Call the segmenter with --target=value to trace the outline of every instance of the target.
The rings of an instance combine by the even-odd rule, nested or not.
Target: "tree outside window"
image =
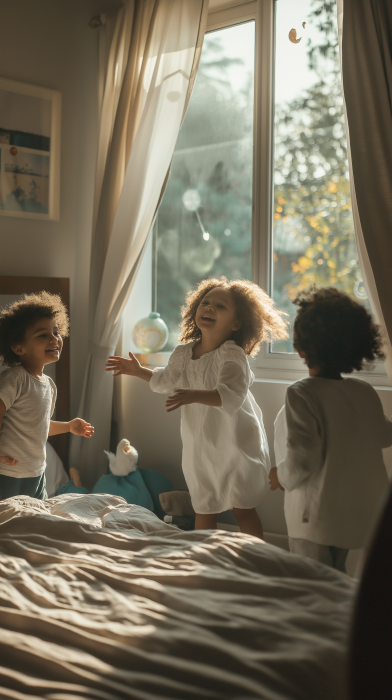
[[[296,309],[291,302],[298,292],[312,284],[323,286],[335,286],[368,305],[357,256],[351,207],[343,101],[340,71],[336,11],[336,1],[310,0],[307,21],[308,30],[301,28],[302,42],[308,33],[307,49],[309,86],[300,90],[298,95],[289,101],[276,104],[275,116],[275,154],[273,252],[273,296],[278,305],[294,318]],[[282,32],[285,28],[285,10],[290,0],[280,0],[277,4],[277,32]],[[293,352],[291,339],[274,345],[274,352]],[[277,88],[284,92],[285,73],[282,69],[276,73]]]

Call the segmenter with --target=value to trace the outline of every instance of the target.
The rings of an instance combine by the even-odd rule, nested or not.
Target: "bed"
[[[346,698],[346,656],[356,581],[343,574],[240,533],[217,531],[183,532],[163,522],[148,511],[114,496],[65,494],[42,502],[23,496],[0,502],[0,698],[18,700],[43,698],[53,700],[90,699],[99,700],[176,698],[188,699],[341,700]]]

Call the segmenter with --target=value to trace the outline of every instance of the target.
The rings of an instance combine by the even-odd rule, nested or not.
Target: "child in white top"
[[[68,318],[66,309],[59,296],[43,292],[37,294],[26,295],[20,300],[3,309],[0,318],[0,361],[9,368],[0,375],[0,500],[17,495],[27,495],[37,498],[46,498],[44,471],[46,466],[45,446],[48,436],[68,432],[90,438],[94,431],[92,426],[78,417],[68,422],[51,421],[56,399],[56,388],[53,380],[43,373],[44,366],[59,360],[63,342],[62,337],[68,334]]]
[[[302,291],[294,302],[300,306],[294,325],[294,346],[309,367],[309,377],[291,385],[287,391],[285,408],[278,415],[275,426],[275,444],[277,464],[270,472],[271,490],[281,487],[285,490],[285,513],[291,551],[311,557],[343,571],[349,549],[362,547],[378,509],[379,503],[389,486],[381,449],[392,445],[392,422],[385,417],[379,397],[371,385],[361,380],[340,376],[363,368],[364,363],[383,358],[380,330],[364,307],[335,288],[313,289]]]
[[[243,280],[228,281],[223,278],[205,280],[193,291],[189,292],[182,314],[181,332],[179,338],[182,343],[172,353],[167,367],[153,370],[141,367],[136,358],[129,352],[130,359],[115,357],[108,358],[107,370],[115,370],[115,375],[130,374],[149,381],[153,391],[173,394],[166,400],[166,410],[170,412],[180,407],[182,412],[181,431],[183,443],[183,470],[196,514],[196,529],[216,528],[216,514],[231,508],[242,532],[262,537],[262,526],[255,508],[259,503],[265,489],[269,465],[268,447],[260,409],[249,390],[254,378],[246,356],[256,354],[262,341],[268,338],[287,338],[286,324],[281,313],[275,309],[272,301],[256,284]]]

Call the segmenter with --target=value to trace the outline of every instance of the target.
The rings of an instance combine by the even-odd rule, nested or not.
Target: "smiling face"
[[[197,310],[195,320],[197,326],[202,333],[215,338],[220,342],[224,342],[232,337],[232,333],[240,328],[241,323],[237,318],[237,313],[233,298],[230,290],[222,287],[218,287],[209,291],[203,298]]]
[[[50,363],[58,361],[62,349],[63,341],[59,331],[56,319],[47,317],[42,317],[34,321],[32,325],[27,328],[23,342],[12,347],[13,351],[19,356],[22,365],[31,372],[41,371],[44,366]]]

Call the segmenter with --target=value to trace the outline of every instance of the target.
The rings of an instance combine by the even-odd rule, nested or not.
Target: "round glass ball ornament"
[[[357,281],[356,282],[354,286],[354,293],[357,298],[361,300],[367,300],[368,298],[366,290],[362,279],[361,279]]]
[[[168,328],[165,322],[160,318],[160,314],[156,312],[151,312],[148,316],[142,319],[135,324],[132,334],[133,341],[141,354],[158,352],[167,344],[169,333]]]

